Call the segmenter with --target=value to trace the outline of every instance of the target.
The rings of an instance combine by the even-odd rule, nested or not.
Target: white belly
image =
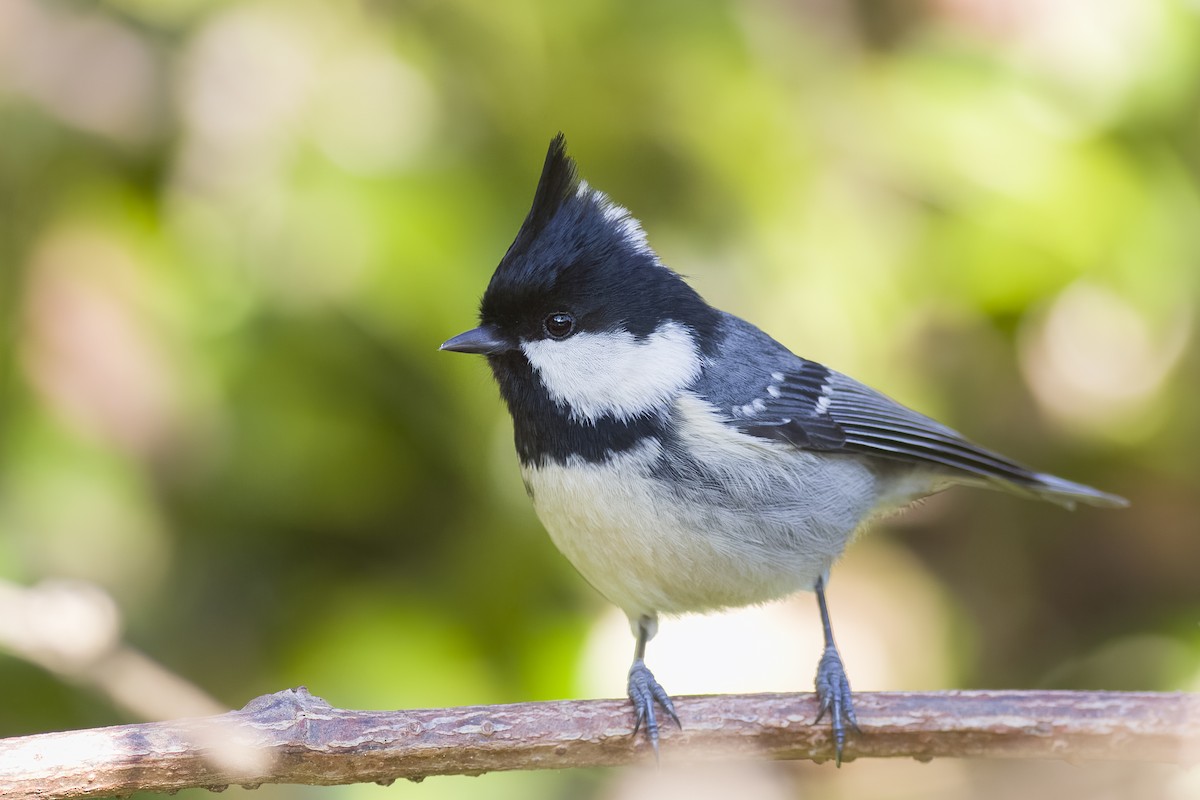
[[[664,455],[655,439],[599,464],[578,463],[527,467],[523,472],[539,517],[557,547],[596,589],[633,618],[656,613],[680,613],[763,602],[811,587],[829,568],[871,509],[876,478],[867,467],[852,459],[822,458],[733,432],[743,450],[741,460],[729,460],[728,442],[724,442],[722,462],[733,468],[716,480],[711,472],[698,481],[666,481],[653,478],[649,468]]]

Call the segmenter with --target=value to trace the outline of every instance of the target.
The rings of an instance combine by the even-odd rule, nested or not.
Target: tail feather
[[[1129,506],[1129,501],[1120,496],[1104,492],[1089,486],[1071,481],[1046,473],[1033,473],[1028,480],[1017,481],[1002,479],[997,480],[1005,489],[1031,493],[1037,497],[1072,509],[1078,503],[1111,508],[1123,508]]]

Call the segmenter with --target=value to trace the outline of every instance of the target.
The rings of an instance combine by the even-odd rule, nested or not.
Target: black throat
[[[572,419],[568,411],[553,400],[522,353],[512,352],[489,356],[488,360],[513,420],[516,451],[523,466],[540,466],[549,463],[564,463],[573,458],[589,463],[602,462],[614,454],[629,450],[647,438],[662,438],[669,421],[664,415],[657,414],[637,417],[625,422],[608,416],[592,421]]]

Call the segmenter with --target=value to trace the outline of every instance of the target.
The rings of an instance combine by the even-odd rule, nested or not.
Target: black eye
[[[547,316],[543,323],[546,332],[552,337],[557,339],[561,339],[571,334],[575,326],[575,319],[570,313],[564,312],[556,312]]]

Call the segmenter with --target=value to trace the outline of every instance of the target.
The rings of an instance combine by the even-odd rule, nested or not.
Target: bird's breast
[[[526,463],[522,471],[539,517],[556,546],[597,590],[632,616],[654,613],[678,613],[744,605],[773,599],[812,585],[828,568],[869,510],[874,477],[868,468],[853,460],[824,458],[750,437],[709,420],[703,401],[681,397],[675,403],[673,432],[666,436],[645,436],[634,446],[591,462],[576,458]]]

